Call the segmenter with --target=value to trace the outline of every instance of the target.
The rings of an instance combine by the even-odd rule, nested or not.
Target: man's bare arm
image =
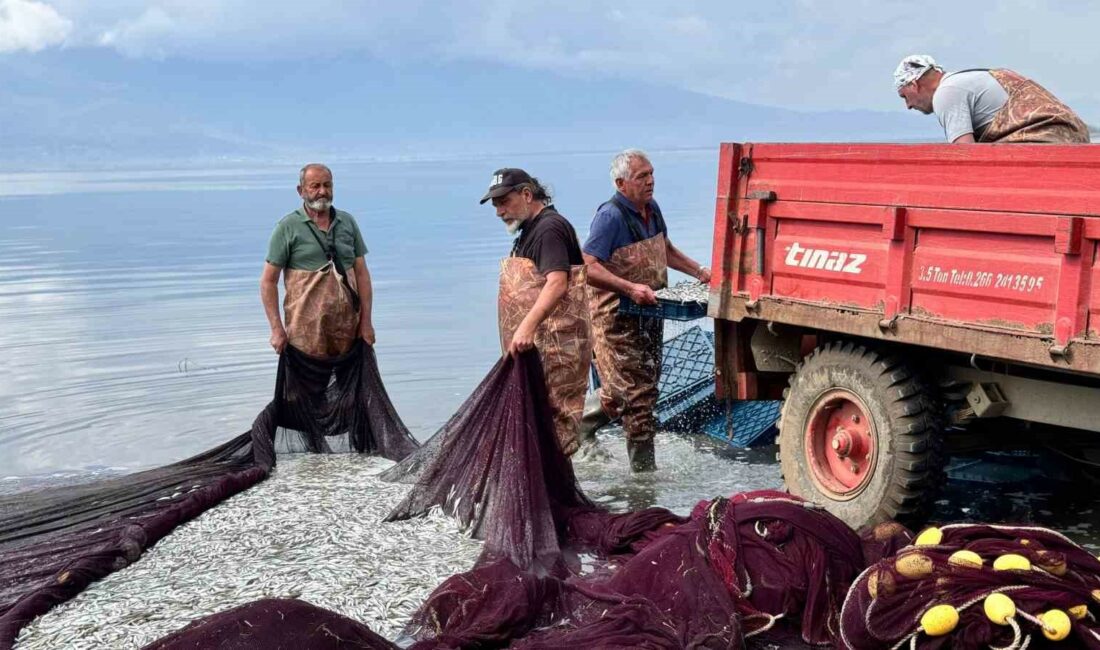
[[[279,307],[278,282],[282,271],[281,267],[265,262],[260,281],[260,296],[271,331],[270,343],[276,352],[281,354],[285,348],[287,341],[287,335],[280,314]]]
[[[356,279],[356,287],[360,300],[360,311],[359,336],[373,346],[376,341],[372,320],[372,314],[373,294],[370,274],[364,257],[357,257],[352,268]]]
[[[976,143],[973,133],[967,133],[956,138],[952,143],[955,144],[971,144]]]
[[[687,274],[703,283],[710,283],[710,270],[701,265],[674,246],[671,241],[666,239],[666,248],[667,262],[669,267]]]

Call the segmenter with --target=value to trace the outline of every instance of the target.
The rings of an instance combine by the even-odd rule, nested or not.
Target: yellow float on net
[[[895,568],[898,573],[905,577],[914,579],[923,578],[931,574],[933,570],[933,562],[929,557],[921,553],[909,553],[899,556],[895,562]]]
[[[1046,550],[1041,550],[1036,553],[1036,564],[1041,568],[1056,576],[1063,576],[1067,572],[1068,568],[1065,558],[1062,554]]]
[[[1088,614],[1088,609],[1086,604],[1079,605],[1068,608],[1067,613],[1075,620],[1080,620],[1085,618]]]
[[[977,568],[983,567],[983,560],[979,554],[969,550],[961,550],[952,554],[948,559],[949,564],[956,566],[963,566]]]
[[[879,568],[872,571],[868,578],[867,584],[869,593],[872,598],[877,598],[881,595],[885,596],[889,596],[894,594],[896,590],[896,581],[892,572],[886,568]]]
[[[993,568],[998,571],[1009,570],[1031,570],[1031,563],[1026,557],[1016,554],[1005,554],[998,557],[993,564]]]
[[[923,614],[920,620],[921,629],[927,634],[931,636],[942,636],[948,634],[954,630],[959,621],[959,614],[957,609],[950,605],[942,604],[931,607]]]
[[[934,546],[940,544],[943,538],[943,533],[941,529],[937,527],[929,527],[922,531],[915,539],[913,543],[916,546]]]
[[[989,620],[998,625],[1010,625],[1009,621],[1016,615],[1016,607],[1014,601],[1009,597],[1002,593],[993,593],[985,598],[983,606],[985,614]]]
[[[1053,641],[1060,641],[1068,637],[1071,629],[1071,622],[1069,616],[1061,610],[1053,609],[1039,615],[1038,618],[1042,623],[1042,630],[1045,637]]]

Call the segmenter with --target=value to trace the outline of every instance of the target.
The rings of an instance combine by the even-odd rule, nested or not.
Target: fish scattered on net
[[[179,527],[146,552],[138,562],[112,574],[25,626],[16,642],[16,650],[86,650],[139,648],[178,630],[197,618],[267,598],[297,598],[368,625],[381,636],[395,637],[435,587],[453,574],[470,569],[480,553],[481,544],[460,532],[456,520],[436,511],[422,518],[386,525],[378,523],[404,497],[406,486],[380,481],[378,472],[392,463],[377,457],[354,454],[295,454],[279,457],[277,467],[266,480]]]
[[[345,450],[378,454],[398,461],[418,446],[390,403],[380,377],[372,347],[360,343],[346,355],[333,359],[313,359],[289,347],[280,358],[275,397],[256,418],[251,430],[211,450],[170,466],[83,484],[19,492],[0,498],[0,648],[10,648],[23,625],[52,607],[73,597],[91,583],[133,562],[147,549],[182,523],[266,478],[274,465],[277,447],[322,452]]]
[[[591,504],[581,493],[554,436],[536,353],[502,359],[430,446],[429,458],[411,458],[404,466],[420,468],[409,494],[391,515],[395,519],[414,517],[443,506],[486,543],[475,567],[445,580],[416,611],[398,642],[415,649],[473,647],[740,648],[746,638],[817,643],[830,641],[847,587],[864,565],[859,537],[829,513],[782,493],[760,492],[703,502],[685,519],[659,507],[614,515]],[[165,650],[240,638],[267,640],[281,638],[284,625],[314,629],[331,619],[332,613],[311,605],[265,600],[197,621],[153,648]],[[395,643],[373,635],[364,624],[346,645],[311,637],[303,647],[340,647],[397,648]],[[575,554],[585,552],[600,558],[600,568],[582,575]],[[283,618],[286,607],[294,607],[294,623]]]
[[[198,619],[147,647],[162,650],[218,646],[258,648],[290,644],[297,648],[437,649],[467,647],[557,648],[711,648],[835,646],[850,648],[1034,648],[1069,639],[1079,647],[1100,648],[1092,609],[1100,599],[1100,561],[1062,536],[1044,529],[963,524],[928,530],[916,538],[899,525],[880,526],[861,538],[825,510],[780,492],[758,491],[700,502],[688,518],[657,508],[613,515],[591,503],[578,488],[570,464],[557,446],[537,352],[502,359],[431,443],[386,474],[413,481],[409,492],[388,518],[407,519],[442,509],[486,543],[472,569],[447,578],[417,608],[395,642],[361,622],[299,598],[267,597]],[[156,508],[144,519],[150,495],[160,500],[165,476],[197,475],[196,462],[219,482],[242,471],[269,471],[273,442],[292,442],[312,451],[334,451],[329,436],[310,431],[311,422],[321,423],[345,448],[398,456],[412,447],[389,415],[346,411],[362,402],[341,399],[343,388],[377,376],[355,367],[315,373],[290,369],[279,379],[280,398],[259,417],[253,432],[177,469],[165,468],[131,483],[106,481],[61,501],[59,522],[41,508],[22,511],[29,526],[22,534],[15,509],[4,513],[0,573],[20,581],[6,585],[2,623],[17,626],[26,621],[8,616],[30,602],[44,608],[72,594],[49,590],[80,584],[70,579],[90,562],[89,576],[123,565],[193,512],[176,513],[171,520]],[[207,489],[200,480],[168,497],[170,502]],[[275,434],[276,421],[301,428],[291,436]],[[598,559],[596,568],[582,571],[581,554]],[[130,491],[137,483],[153,490],[135,495]],[[42,572],[35,571],[35,556],[45,560]],[[215,457],[220,473],[206,466]],[[342,404],[335,414],[325,404]],[[391,437],[377,427],[391,426]],[[71,535],[78,528],[88,540]]]

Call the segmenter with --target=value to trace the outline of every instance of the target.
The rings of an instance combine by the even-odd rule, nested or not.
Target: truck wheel
[[[893,519],[917,526],[930,512],[937,490],[942,485],[944,461],[940,412],[933,394],[899,358],[885,356],[856,343],[840,341],[826,344],[807,356],[791,377],[783,405],[779,437],[781,469],[786,487],[792,494],[820,504],[855,529]]]

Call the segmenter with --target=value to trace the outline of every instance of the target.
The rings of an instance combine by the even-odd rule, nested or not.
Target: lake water
[[[296,167],[178,171],[0,175],[0,477],[113,468],[135,469],[162,464],[208,448],[245,429],[272,395],[276,357],[266,342],[269,334],[258,295],[258,280],[271,230],[278,219],[298,205]],[[461,403],[499,355],[495,322],[498,259],[509,252],[511,240],[490,207],[477,204],[495,167],[520,164],[558,191],[557,205],[584,237],[595,207],[612,193],[607,171],[609,153],[450,162],[334,164],[336,205],[356,215],[370,250],[367,258],[374,284],[378,358],[384,379],[402,417],[417,437],[428,437]],[[657,168],[657,190],[675,241],[698,259],[708,259],[717,151],[653,154]]]
[[[171,462],[209,448],[245,430],[272,396],[277,358],[266,343],[269,333],[258,295],[258,280],[270,231],[281,216],[297,207],[297,166],[233,168],[139,172],[115,171],[0,175],[0,485],[105,471],[130,471]],[[584,238],[594,209],[612,193],[607,171],[611,152],[569,155],[529,155],[457,161],[334,164],[336,204],[356,216],[370,250],[367,258],[374,284],[377,352],[383,378],[401,416],[418,438],[428,438],[453,412],[497,359],[496,302],[498,259],[508,253],[512,241],[490,207],[477,205],[496,167],[521,165],[553,187],[557,206]],[[621,457],[607,465],[577,467],[585,489],[597,500],[619,510],[658,504],[684,511],[698,498],[781,485],[773,449],[732,453],[704,440],[662,434],[657,455],[663,469],[650,477],[631,477]],[[709,260],[718,149],[702,151],[652,152],[659,199],[676,244],[700,261]],[[1090,545],[1096,540],[1093,511],[1083,502],[1068,510],[1053,485],[1012,492],[952,484],[936,518],[1031,522],[1058,527]],[[607,441],[622,456],[622,440]]]

